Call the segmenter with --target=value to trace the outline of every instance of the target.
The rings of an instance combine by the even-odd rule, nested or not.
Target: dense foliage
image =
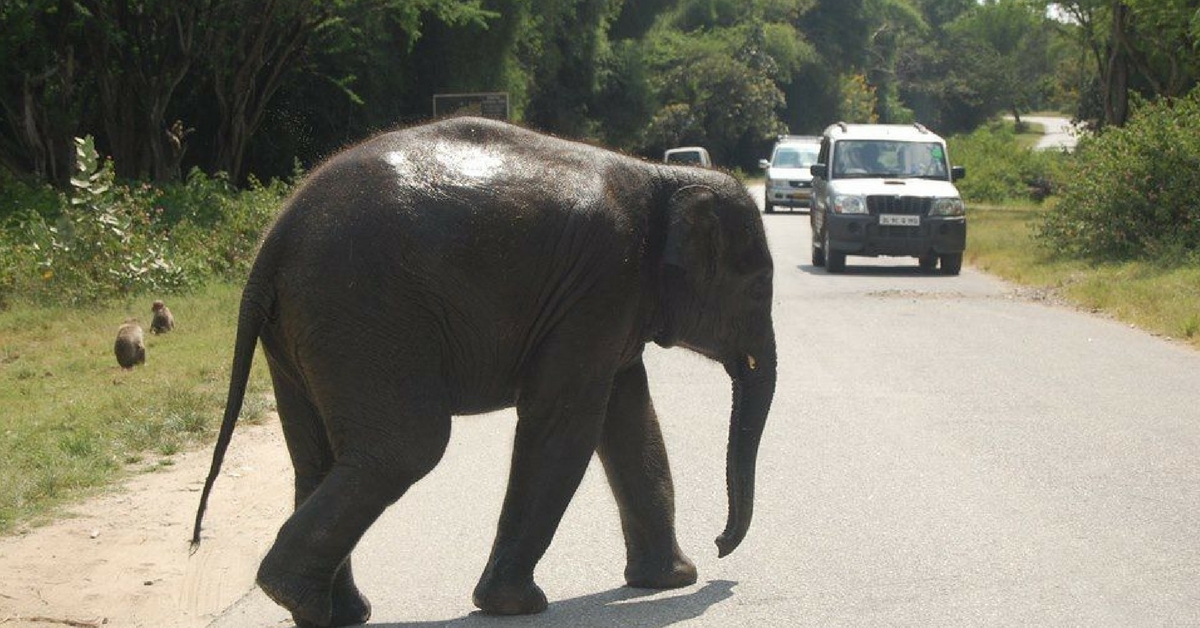
[[[1152,259],[1174,263],[1200,261],[1200,205],[1195,201],[1200,187],[1200,88],[1183,98],[1158,100],[1136,107],[1125,127],[1110,127],[1082,142],[1062,181],[1061,195],[1055,210],[1046,214],[1038,236],[1050,247],[1065,254],[1099,260]]]
[[[6,0],[0,7],[0,165],[20,178],[67,187],[74,168],[73,137],[93,136],[121,180],[179,181],[195,167],[212,176],[223,172],[235,184],[288,176],[297,160],[306,168],[348,143],[382,129],[430,118],[434,93],[507,91],[513,119],[552,133],[597,141],[653,159],[667,146],[704,142],[723,166],[751,169],[777,132],[816,133],[833,121],[919,122],[946,134],[968,130],[996,113],[1066,105],[1082,78],[1080,65],[1060,67],[1054,59],[1080,57],[1064,47],[1084,42],[1074,27],[1045,17],[1045,2],[1030,0],[671,0],[273,0]]]
[[[968,203],[998,203],[1040,201],[1054,192],[1062,177],[1062,171],[1069,159],[1062,152],[1028,150],[1020,146],[1012,125],[993,122],[980,127],[969,134],[948,138],[949,154],[954,164],[966,166],[968,176],[955,184]]]
[[[277,181],[266,187],[253,181],[247,189],[237,190],[226,181],[193,171],[185,182],[160,186],[117,182],[111,160],[100,161],[90,142],[81,140],[77,144],[80,168],[72,180],[71,192],[57,192],[5,180],[0,202],[10,215],[0,235],[0,309],[18,294],[26,301],[62,305],[75,305],[136,294],[159,294],[194,287],[214,279],[241,278],[252,260],[261,232],[277,210],[289,186]]]

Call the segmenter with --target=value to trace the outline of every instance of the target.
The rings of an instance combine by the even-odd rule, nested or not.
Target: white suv
[[[818,162],[810,168],[813,178],[813,196],[810,220],[812,231],[812,261],[815,266],[824,266],[828,272],[843,272],[847,256],[916,256],[923,271],[931,272],[939,266],[943,274],[956,275],[960,272],[966,236],[965,206],[952,181],[965,177],[965,167],[950,165],[944,140],[919,124],[906,125],[858,124],[838,123],[827,128],[822,137]]]

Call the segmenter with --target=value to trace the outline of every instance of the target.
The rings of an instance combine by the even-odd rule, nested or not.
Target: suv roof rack
[[[924,133],[928,133],[929,131],[925,126],[918,122],[914,122],[913,125],[919,132]]]

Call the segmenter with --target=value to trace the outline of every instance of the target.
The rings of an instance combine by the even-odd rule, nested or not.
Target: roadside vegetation
[[[971,205],[966,260],[969,265],[1029,288],[1029,297],[1073,306],[1122,321],[1158,335],[1179,340],[1200,351],[1200,264],[1157,260],[1091,261],[1059,255],[1036,240],[1037,228],[1053,210],[1042,206],[1010,204],[1006,205]]]
[[[118,182],[109,162],[98,160],[88,140],[79,140],[80,164],[69,193],[8,180],[0,169],[0,215],[8,215],[0,235],[0,466],[0,534],[40,520],[48,513],[132,471],[149,470],[170,463],[172,454],[210,440],[222,412],[241,285],[259,238],[290,186],[282,181],[240,189],[195,171],[185,182],[161,186]],[[126,372],[118,367],[112,350],[117,328],[126,318],[138,318],[146,333],[147,363]],[[254,420],[271,404],[263,359],[255,364],[243,419]],[[177,329],[164,335],[149,335],[152,302],[164,298],[177,318]]]
[[[174,454],[211,440],[222,411],[228,379],[240,286],[222,282],[166,297],[177,319],[177,328],[168,334],[146,336],[147,364],[128,371],[118,368],[112,352],[117,326],[128,317],[140,317],[147,332],[152,292],[83,306],[51,306],[19,302],[0,313],[0,430],[0,534],[39,522],[50,513],[131,472],[148,471],[170,463]],[[252,421],[262,417],[272,404],[264,361],[260,356],[255,363],[242,420]]]
[[[968,231],[967,263],[1038,291],[1040,295],[1109,316],[1200,349],[1200,212],[1194,200],[1200,191],[1200,90],[1185,97],[1140,104],[1124,127],[1110,127],[1084,138],[1073,155],[1052,152],[1036,153],[1021,149],[1009,123],[996,123],[952,142],[952,157],[967,166],[969,176],[960,187],[970,206],[971,225]]]

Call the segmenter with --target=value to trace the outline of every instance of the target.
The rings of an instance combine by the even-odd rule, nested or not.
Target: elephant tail
[[[240,307],[226,406],[213,454],[212,463],[201,494],[190,545],[193,553],[200,544],[201,524],[211,490],[218,475],[236,423],[242,407],[256,346],[270,309],[259,297],[263,293],[253,288],[252,282],[244,292]]]

